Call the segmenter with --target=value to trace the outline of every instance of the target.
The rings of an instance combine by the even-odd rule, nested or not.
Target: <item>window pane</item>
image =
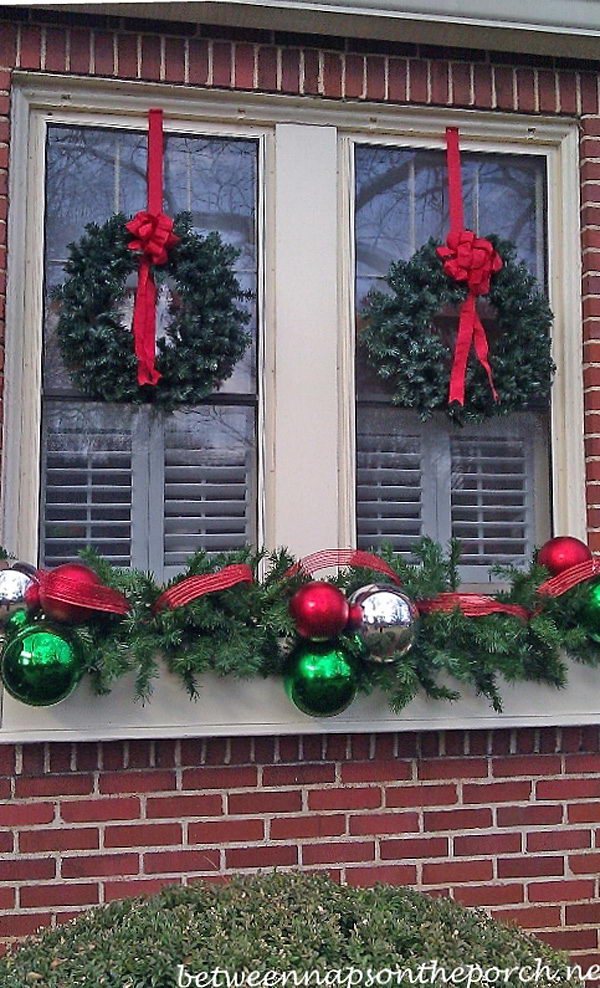
[[[165,211],[172,216],[187,210],[198,233],[215,231],[241,251],[235,265],[240,286],[254,295],[246,304],[251,316],[252,343],[215,400],[169,415],[149,409],[93,402],[77,392],[63,366],[54,334],[58,315],[50,291],[63,281],[68,244],[80,239],[88,222],[102,223],[118,209],[129,216],[146,206],[146,133],[70,126],[49,126],[47,144],[46,211],[46,285],[44,340],[41,547],[41,563],[49,566],[75,557],[82,547],[92,544],[115,563],[153,569],[159,580],[177,572],[195,549],[222,550],[236,547],[256,537],[256,304],[258,259],[256,217],[257,181],[257,141],[204,136],[165,135],[164,172]],[[157,336],[166,331],[171,297],[168,284],[159,289],[157,304]],[[136,276],[130,277],[120,312],[125,325],[132,321]],[[235,405],[227,404],[227,395],[235,395]]]
[[[458,429],[441,412],[424,424],[414,412],[392,406],[386,386],[357,349],[357,544],[363,549],[389,542],[396,551],[408,553],[415,539],[424,533],[444,543],[454,535],[463,545],[463,579],[478,581],[487,579],[487,568],[494,563],[525,561],[535,545],[549,535],[548,454],[548,416],[544,413],[521,413]],[[408,258],[431,237],[443,244],[449,227],[445,152],[385,146],[357,145],[355,151],[356,193],[355,216],[357,313],[370,289],[386,290],[385,278],[391,261]],[[545,211],[545,158],[534,156],[462,153],[465,226],[484,236],[491,233],[515,242],[518,255],[543,285],[546,277]]]

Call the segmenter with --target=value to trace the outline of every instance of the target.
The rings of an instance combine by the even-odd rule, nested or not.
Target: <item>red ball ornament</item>
[[[299,589],[290,600],[289,609],[299,635],[313,641],[324,641],[337,637],[344,629],[348,623],[349,607],[347,600],[341,591],[325,581],[312,581]]]
[[[361,626],[363,619],[363,607],[359,604],[349,604],[349,613],[347,629],[352,631],[357,629]]]
[[[544,566],[554,576],[574,566],[592,559],[592,553],[586,544],[577,538],[566,536],[558,536],[546,542],[540,549],[537,555],[537,563]]]
[[[53,595],[53,582],[59,583],[61,579],[67,580],[73,585],[73,589],[100,585],[101,581],[95,572],[85,565],[78,563],[67,563],[58,566],[46,574],[45,578],[40,585],[39,600],[42,611],[48,617],[60,622],[71,624],[83,623],[95,615],[96,611],[92,608],[55,599]]]

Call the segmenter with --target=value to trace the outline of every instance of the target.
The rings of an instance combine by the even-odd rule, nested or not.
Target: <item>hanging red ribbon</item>
[[[362,550],[348,549],[329,549],[315,552],[298,561],[286,571],[285,578],[289,578],[301,572],[311,576],[320,569],[336,566],[345,566],[364,567],[389,576],[395,583],[400,584],[400,579],[391,567],[386,562],[376,555]]]
[[[489,293],[491,276],[502,268],[503,263],[490,241],[477,237],[473,232],[464,229],[459,139],[458,128],[446,128],[448,183],[450,215],[450,230],[445,247],[438,247],[437,252],[443,262],[444,272],[456,281],[467,283],[468,294],[460,309],[459,324],[450,376],[449,403],[456,402],[464,406],[466,368],[472,343],[478,359],[485,370],[494,400],[499,400],[494,384],[488,357],[489,348],[487,338],[476,308],[476,297]]]
[[[148,115],[147,207],[146,211],[139,211],[133,219],[126,224],[126,228],[135,238],[128,245],[131,250],[140,250],[138,281],[134,307],[133,322],[134,348],[138,363],[137,378],[140,385],[156,385],[161,377],[155,365],[156,307],[156,289],[151,266],[166,264],[169,249],[181,240],[173,231],[173,220],[163,213],[163,110],[150,108]]]
[[[154,603],[153,609],[155,613],[165,608],[172,609],[183,606],[209,593],[230,588],[242,582],[252,583],[254,579],[251,567],[246,564],[231,564],[215,573],[188,577],[163,592]]]

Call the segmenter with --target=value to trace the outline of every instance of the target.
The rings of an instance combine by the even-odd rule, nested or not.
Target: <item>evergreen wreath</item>
[[[493,401],[484,368],[472,359],[467,367],[465,407],[448,403],[448,389],[452,352],[433,325],[434,318],[447,306],[459,306],[467,296],[466,287],[445,275],[432,238],[408,260],[393,262],[386,277],[389,292],[370,291],[361,314],[366,323],[359,333],[358,341],[370,365],[392,390],[392,402],[406,408],[416,409],[425,421],[434,411],[443,410],[456,422],[477,421],[495,415],[504,415],[548,402],[555,366],[552,359],[550,334],[553,318],[547,299],[524,263],[516,261],[516,247],[510,242],[489,235],[489,240],[503,260],[503,268],[492,276],[488,299],[495,308],[497,331],[490,340],[490,361],[500,402]]]
[[[170,587],[189,577],[215,573],[230,564],[247,563],[256,580],[206,595],[179,608],[154,611],[153,606],[163,590],[147,572],[113,567],[93,550],[82,551],[82,561],[96,572],[103,584],[126,595],[131,608],[125,617],[98,614],[82,625],[69,626],[69,635],[77,641],[97,694],[107,693],[124,674],[135,674],[137,698],[149,699],[162,659],[192,698],[198,695],[203,672],[245,679],[283,674],[290,651],[298,639],[288,608],[290,597],[310,578],[301,571],[291,578],[287,572],[295,560],[285,549],[269,552],[250,548],[211,556],[201,551],[190,558],[187,569],[170,583]],[[337,642],[357,662],[359,690],[368,693],[380,688],[397,713],[421,691],[432,699],[456,700],[461,692],[447,685],[448,677],[486,697],[497,712],[502,710],[500,683],[532,681],[562,688],[567,682],[565,655],[592,666],[600,665],[600,639],[593,640],[586,626],[586,609],[590,583],[582,583],[556,598],[538,596],[537,590],[549,575],[546,569],[534,562],[529,569],[498,568],[505,587],[493,599],[525,608],[531,617],[525,621],[506,612],[472,618],[458,608],[423,613],[414,647],[389,665],[365,661],[364,646],[351,631],[342,632]],[[379,553],[401,580],[402,590],[413,600],[427,600],[459,589],[460,543],[452,541],[447,552],[435,541],[424,537],[413,547],[414,562],[407,562],[387,548]],[[348,596],[366,584],[390,582],[388,577],[364,567],[348,566],[331,582]],[[259,579],[259,569],[267,573]]]
[[[126,217],[119,212],[100,225],[90,223],[80,241],[69,246],[69,259],[65,266],[67,280],[52,293],[61,308],[56,333],[62,357],[76,387],[91,398],[107,402],[153,403],[166,410],[199,402],[229,377],[251,341],[244,328],[251,316],[238,304],[251,297],[238,283],[232,265],[240,251],[224,243],[217,232],[202,236],[192,230],[190,213],[179,213],[174,219],[174,232],[181,240],[169,252],[167,263],[152,270],[158,287],[169,276],[175,285],[170,311],[172,320],[165,337],[158,339],[156,365],[163,378],[154,387],[138,386],[132,331],[123,325],[117,308],[124,297],[127,278],[138,269],[139,258],[128,246],[132,235],[125,229]]]

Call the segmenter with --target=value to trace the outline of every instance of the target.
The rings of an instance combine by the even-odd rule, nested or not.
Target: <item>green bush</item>
[[[194,976],[220,968],[230,972],[298,972],[319,971],[324,985],[337,985],[368,986],[369,968],[373,986],[411,983],[387,974],[408,967],[416,979],[421,965],[435,960],[449,972],[477,964],[487,973],[487,982],[521,988],[518,974],[496,976],[492,968],[510,969],[542,963],[560,972],[554,986],[577,983],[567,978],[566,959],[527,934],[491,920],[482,911],[466,909],[449,900],[432,898],[409,889],[380,885],[366,890],[340,886],[324,876],[272,874],[251,878],[237,878],[227,885],[198,884],[188,887],[171,887],[152,897],[120,901],[82,915],[66,925],[31,938],[0,960],[0,984],[9,988],[78,988],[172,988],[177,985],[213,985]],[[486,983],[473,974],[470,986],[465,972],[461,985],[473,988]],[[421,969],[420,984],[431,984]],[[217,975],[217,983],[226,986],[224,975]],[[549,984],[545,975],[535,984]],[[440,974],[434,984],[444,986]],[[309,985],[318,984],[313,974]]]

